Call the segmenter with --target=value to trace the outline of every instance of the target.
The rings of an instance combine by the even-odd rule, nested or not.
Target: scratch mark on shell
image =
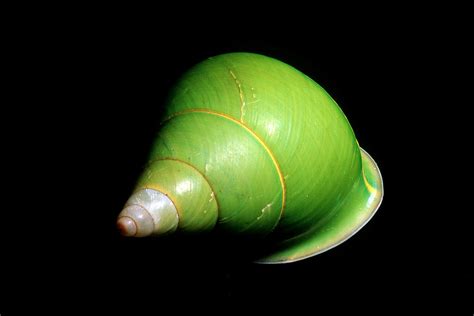
[[[260,101],[259,98],[258,100],[252,101],[247,103],[247,105],[254,104]]]
[[[264,215],[267,210],[271,208],[272,204],[270,203],[266,205],[261,211],[261,215],[257,217],[257,220],[260,220]]]
[[[240,107],[240,121],[244,123],[243,118],[245,114],[245,108],[246,104],[243,91],[241,82],[238,79],[232,70],[229,70],[230,75],[231,75],[234,80],[236,84],[238,89],[241,106]]]
[[[211,192],[210,196],[211,196],[208,202],[212,202],[214,199],[214,192]]]

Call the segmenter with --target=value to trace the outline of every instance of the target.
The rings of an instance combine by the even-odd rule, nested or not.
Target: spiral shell
[[[118,226],[124,235],[136,237],[180,232],[201,232],[215,230],[237,235],[273,238],[275,245],[271,254],[267,254],[259,261],[269,263],[290,262],[306,258],[332,248],[350,237],[368,221],[380,205],[383,193],[381,175],[374,161],[359,147],[349,122],[337,104],[322,87],[296,69],[272,58],[250,53],[232,53],[217,56],[202,62],[191,69],[181,78],[172,91],[166,105],[165,117],[151,151],[150,160],[138,182],[136,189],[119,215]]]

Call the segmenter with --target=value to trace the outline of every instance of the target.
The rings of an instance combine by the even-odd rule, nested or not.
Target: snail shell
[[[359,146],[349,122],[337,104],[325,90],[304,74],[280,61],[260,55],[247,53],[232,53],[209,58],[189,70],[175,86],[166,105],[165,116],[151,151],[150,160],[118,219],[118,227],[123,235],[139,237],[180,232],[201,232],[215,230],[244,236],[264,236],[275,239],[275,247],[272,253],[264,256],[259,262],[275,263],[296,261],[318,254],[343,242],[360,229],[373,215],[381,203],[383,192],[381,175],[374,161]]]

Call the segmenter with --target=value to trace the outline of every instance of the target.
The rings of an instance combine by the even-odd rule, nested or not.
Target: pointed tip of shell
[[[117,227],[121,235],[126,237],[130,237],[135,236],[137,232],[137,228],[136,224],[131,217],[124,216],[123,217],[119,217],[117,221]]]
[[[143,189],[136,192],[132,195],[119,215],[117,221],[117,227],[121,235],[128,237],[144,237],[152,235],[156,236],[166,234],[175,231],[178,225],[179,221],[178,213],[172,201],[164,194],[158,191],[151,189]]]

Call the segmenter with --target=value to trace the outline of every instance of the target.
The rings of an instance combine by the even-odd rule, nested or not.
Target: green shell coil
[[[373,215],[381,203],[383,192],[381,175],[377,166],[370,156],[360,148],[349,122],[337,104],[325,90],[310,78],[288,65],[272,58],[250,53],[231,53],[210,58],[198,64],[183,75],[170,94],[166,107],[165,117],[152,149],[149,163],[138,182],[136,190],[155,190],[169,198],[177,212],[177,223],[161,222],[161,215],[152,215],[156,227],[170,225],[168,231],[200,232],[214,229],[236,235],[276,237],[274,250],[258,261],[265,263],[279,263],[295,261],[316,255],[341,243],[358,231]]]

